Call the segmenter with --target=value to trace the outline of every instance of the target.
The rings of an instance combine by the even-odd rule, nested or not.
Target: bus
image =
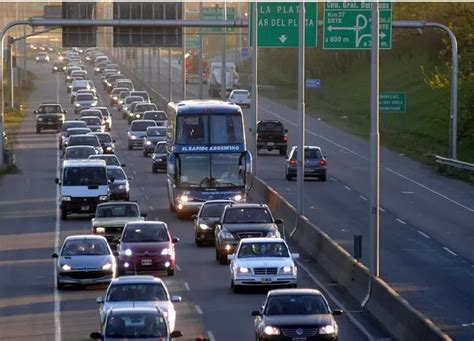
[[[236,201],[245,201],[252,162],[251,154],[247,151],[242,110],[237,105],[217,100],[187,100],[176,102],[170,102],[167,107],[168,125],[167,139],[168,153],[167,173],[169,208],[180,217],[190,213],[197,212],[203,203],[208,200],[229,199]]]

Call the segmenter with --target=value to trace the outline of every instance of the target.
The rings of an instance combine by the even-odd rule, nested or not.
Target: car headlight
[[[164,248],[161,253],[161,255],[170,255],[172,254],[172,250],[168,248]]]
[[[264,334],[269,335],[280,335],[280,329],[276,327],[270,326],[266,326],[264,329]]]
[[[77,107],[80,107],[82,105],[79,103],[75,103],[76,108]]]
[[[117,100],[119,98],[117,96],[113,96],[112,98],[113,100]]]
[[[332,324],[330,325],[326,325],[319,328],[319,334],[325,335],[329,334],[333,334],[335,333],[335,329],[333,325]]]
[[[110,270],[112,268],[112,264],[110,263],[108,263],[102,266],[102,270]]]
[[[62,66],[62,70],[65,71],[66,69],[65,65],[63,68]]]
[[[132,256],[132,250],[131,249],[127,249],[126,251],[125,249],[125,255],[128,256]]]
[[[131,135],[131,139],[135,140],[136,138],[137,140],[137,136],[133,135]]]
[[[135,116],[136,118],[140,118],[140,114],[136,114]]]
[[[95,71],[99,71],[101,69],[97,67],[96,66]]]
[[[39,58],[37,57],[34,59],[39,60]]]
[[[106,195],[102,195],[100,196],[99,197],[99,201],[104,201],[108,200],[108,196]]]
[[[39,117],[38,116],[37,121],[41,122],[42,120],[43,122],[43,118]]]
[[[105,228],[103,227],[96,227],[95,230],[96,233],[99,234],[104,234],[105,232]]]
[[[97,106],[97,102],[92,102],[91,105],[92,107]]]
[[[109,145],[107,148],[106,146],[106,150],[111,151],[112,149],[111,145],[110,147]]]
[[[186,195],[182,195],[177,199],[181,202],[187,202],[189,201],[189,197]]]
[[[296,267],[290,266],[285,266],[280,269],[280,273],[288,274],[292,273],[296,273]]]
[[[123,101],[121,100],[118,101],[119,104],[123,104]]]
[[[275,230],[268,232],[266,237],[273,238],[280,238],[281,235],[280,235],[279,231]]]
[[[238,267],[237,270],[238,273],[241,273],[246,274],[250,272],[249,268],[245,267]]]
[[[59,69],[55,66],[52,68],[55,70]]]
[[[119,185],[118,188],[120,190],[126,190],[124,189],[128,190],[128,186],[125,184],[121,184],[123,185]]]
[[[71,76],[66,76],[67,81],[68,80],[71,79]]]
[[[71,266],[70,266],[67,264],[63,264],[61,267],[62,270],[66,271],[70,271],[72,269]]]
[[[71,201],[71,197],[69,196],[62,196],[61,200],[64,201]]]
[[[207,230],[211,228],[206,224],[201,223],[200,225],[199,223],[199,228],[203,230]]]
[[[234,236],[228,231],[224,230],[220,232],[219,235],[221,239],[234,239]]]
[[[148,145],[152,145],[152,142],[150,141],[146,141],[147,146]]]
[[[235,201],[241,201],[243,198],[244,197],[240,194],[238,194],[234,196],[233,199]]]
[[[72,89],[72,85],[68,85],[68,88]]]

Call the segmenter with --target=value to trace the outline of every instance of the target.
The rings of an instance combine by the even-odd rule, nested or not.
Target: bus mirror
[[[253,174],[253,169],[252,154],[249,152],[247,152],[245,158],[246,173],[249,174]]]

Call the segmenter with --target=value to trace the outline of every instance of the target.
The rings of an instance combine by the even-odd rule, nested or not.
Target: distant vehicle
[[[152,103],[143,102],[135,104],[134,109],[130,108],[128,115],[128,123],[130,124],[133,120],[142,119],[144,112],[149,111],[154,111],[158,110],[156,104]]]
[[[112,88],[117,87],[125,87],[132,91],[134,90],[134,86],[132,81],[129,79],[122,79],[113,83],[113,84]]]
[[[199,51],[194,50],[187,54],[185,59],[186,75],[186,83],[200,83],[199,70],[199,59],[200,61]],[[207,62],[203,57],[202,65],[203,71],[202,80],[205,85],[207,82],[207,72],[205,71],[207,68]]]
[[[122,105],[120,106],[119,107],[119,111],[122,110],[123,112],[122,117],[125,119],[127,119],[128,115],[128,111],[131,104],[135,102],[143,102],[143,98],[139,96],[127,96],[124,100]]]
[[[279,121],[271,120],[262,120],[257,123],[257,151],[261,149],[265,149],[271,151],[275,149],[279,151],[280,155],[286,155],[287,151],[287,147],[288,139],[287,134],[288,130],[284,128],[283,124]]]
[[[143,156],[148,157],[155,149],[156,144],[161,141],[165,141],[167,137],[167,128],[162,126],[148,126],[145,135],[143,138],[144,139],[143,144]]]
[[[47,52],[38,52],[35,58],[36,63],[49,63],[50,59],[50,58]]]
[[[176,321],[176,312],[174,307],[174,303],[181,302],[181,296],[170,296],[167,288],[164,282],[159,278],[151,276],[145,276],[124,276],[114,279],[110,284],[104,297],[97,297],[96,302],[100,304],[99,312],[100,320],[100,325],[104,324],[106,316],[109,311],[119,308],[146,307],[156,308],[164,312],[171,330],[174,330]]]
[[[117,73],[113,74],[109,74],[106,78],[105,76],[103,83],[104,87],[104,91],[105,90],[109,93],[111,92],[113,88],[117,88],[114,86],[113,86],[117,81],[126,79],[125,78],[125,76],[121,74]],[[129,89],[128,87],[123,87],[123,86],[120,88],[124,88]]]
[[[88,128],[90,128],[92,132],[104,132],[104,126],[101,119],[97,117],[93,116],[83,116],[85,117],[81,117],[79,120],[86,122]]]
[[[74,112],[75,114],[79,114],[82,110],[91,108],[92,107],[96,107],[98,102],[96,98],[93,95],[89,94],[80,94],[76,96],[74,104]]]
[[[144,221],[146,214],[140,212],[139,205],[135,202],[110,202],[99,204],[96,209],[95,216],[92,220],[92,225],[91,227],[92,233],[104,236],[111,245],[116,245],[116,239],[120,238],[125,224],[129,222],[140,221]]]
[[[222,88],[221,84],[222,80],[222,62],[213,61],[209,65],[209,97],[219,97],[219,93],[221,92]],[[225,85],[226,93],[229,93],[240,86],[238,73],[236,71],[236,65],[232,62],[226,62],[225,69]]]
[[[110,133],[103,132],[97,133],[99,132],[93,132],[89,134],[91,134],[97,136],[102,147],[104,154],[114,154],[115,152],[115,143],[116,141],[111,137]]]
[[[87,159],[92,155],[97,155],[98,153],[97,149],[91,146],[83,145],[80,145],[76,146],[72,146],[66,147],[64,152],[63,159],[64,160],[72,160]]]
[[[119,97],[121,92],[124,91],[128,91],[128,89],[126,88],[113,88],[110,94],[110,106],[116,106],[118,103]]]
[[[70,102],[73,103],[77,94],[78,90],[91,90],[91,88],[87,80],[76,80],[72,82],[70,96]]]
[[[174,276],[176,263],[175,249],[174,244],[180,241],[178,238],[171,238],[167,225],[163,222],[159,221],[148,221],[144,222],[131,222],[126,224],[124,228],[120,239],[118,263],[119,263],[119,275],[142,273],[154,273],[158,271],[166,271],[169,276]]]
[[[153,111],[144,111],[142,119],[147,120],[154,120],[157,124],[159,126],[166,126],[167,124],[167,116],[165,112],[163,111],[155,110],[151,110]]]
[[[111,178],[115,179],[113,183],[109,185],[109,200],[120,200],[129,201],[130,195],[130,190],[129,179],[122,168],[123,167],[117,166],[107,166],[107,175],[109,179]]]
[[[61,219],[66,220],[69,213],[94,213],[98,204],[104,202],[108,201],[108,189],[109,181],[107,174],[105,161],[101,160],[64,160],[62,167],[60,177],[55,179],[56,184],[60,185],[60,199]]]
[[[58,290],[63,289],[65,285],[79,285],[106,284],[111,282],[115,276],[116,268],[116,263],[112,251],[104,237],[93,235],[73,235],[66,238],[58,255],[56,252],[51,256],[56,259],[57,273],[57,281],[56,285]]]
[[[251,98],[250,94],[248,90],[240,89],[238,90],[233,90],[229,96],[229,101],[238,105],[242,107],[245,107],[250,108],[251,104]]]
[[[62,149],[64,145],[64,142],[67,131],[71,128],[86,128],[86,123],[81,121],[65,121],[62,126],[60,135],[58,140],[59,144],[58,143],[59,149]]]
[[[151,103],[151,101],[149,95],[147,91],[141,91],[133,90],[135,91],[130,91],[129,97],[130,96],[138,96],[143,98],[143,102]]]
[[[94,147],[97,151],[98,154],[102,154],[103,150],[97,136],[91,135],[90,136],[90,133],[86,135],[74,135],[69,138],[68,144],[68,148],[72,146],[89,146]]]
[[[195,243],[197,246],[201,246],[206,243],[213,245],[215,242],[215,224],[218,223],[222,215],[224,209],[226,205],[233,203],[233,200],[207,200],[201,207],[194,220]]]
[[[124,102],[127,96],[128,98],[130,91],[126,90],[128,91],[121,91],[118,97],[117,101],[117,105],[118,111],[121,111],[123,107]],[[122,118],[126,119],[126,117],[124,117]]]
[[[108,61],[108,57],[102,54],[103,55],[100,55],[96,56],[94,60],[94,64],[98,64],[99,63]]]
[[[96,159],[103,160],[105,161],[107,166],[112,165],[124,167],[126,167],[126,165],[121,163],[117,156],[116,155],[104,154],[100,154],[98,155],[94,155],[89,157],[89,159]]]
[[[317,178],[322,181],[326,181],[327,173],[327,159],[323,154],[320,147],[316,146],[305,146],[304,152],[305,154],[304,173],[304,177],[310,177]],[[287,180],[290,180],[297,176],[297,161],[298,155],[297,146],[293,146],[286,161],[285,174]]]
[[[183,335],[181,331],[172,331],[168,326],[164,312],[156,308],[133,307],[129,308],[122,308],[112,309],[107,313],[105,321],[100,332],[94,332],[90,334],[90,338],[105,341],[121,339],[119,340],[157,340],[170,341]]]
[[[42,103],[34,113],[36,116],[36,133],[39,134],[42,130],[46,130],[51,129],[58,131],[62,128],[66,111],[62,109],[61,105],[54,103]]]
[[[80,123],[84,123],[85,126],[79,127],[68,128],[62,137],[62,148],[59,149],[63,149],[67,147],[70,137],[76,135],[87,134],[91,132],[91,129],[87,127],[87,126],[86,122],[82,121],[74,121]]]
[[[220,222],[216,224],[215,237],[215,244],[216,260],[221,264],[226,264],[228,260],[227,255],[235,252],[238,244],[241,239],[246,238],[267,237],[272,238],[280,238],[277,224],[281,224],[284,222],[280,219],[274,219],[267,205],[262,204],[238,203],[225,206]]]
[[[152,155],[152,172],[157,174],[158,170],[162,170],[166,171],[167,167],[167,145],[166,141],[161,141],[156,144],[154,151]]]
[[[131,150],[135,147],[139,147],[143,148],[144,137],[146,133],[148,127],[152,126],[156,126],[156,122],[149,120],[137,120],[132,122],[130,128],[127,133],[128,137],[128,149]]]
[[[255,339],[259,341],[268,340],[293,340],[297,339],[314,340],[330,340],[337,341],[338,337],[338,325],[333,317],[343,314],[342,310],[331,310],[327,301],[320,291],[313,289],[278,289],[269,291],[264,304],[260,310],[253,311],[251,315],[255,317]]]
[[[87,79],[88,75],[86,70],[75,70],[71,72],[71,77],[76,77],[81,76],[85,78],[83,79]]]
[[[107,107],[95,107],[95,109],[100,110],[104,118],[105,122],[105,127],[106,131],[111,131],[112,125],[112,118],[113,114],[109,112],[109,111]]]
[[[105,128],[106,121],[103,115],[101,110],[96,109],[96,107],[92,108],[83,110],[80,112],[79,119],[86,117],[96,117],[100,119],[101,123],[104,127]]]
[[[230,262],[231,288],[236,294],[242,287],[271,286],[283,286],[296,288],[297,284],[297,268],[294,260],[299,258],[299,254],[291,254],[285,241],[280,238],[248,238],[241,239],[235,253],[227,255]]]
[[[66,63],[65,65],[64,61],[56,61],[53,63],[52,72],[53,73],[60,72],[64,72],[66,69]]]

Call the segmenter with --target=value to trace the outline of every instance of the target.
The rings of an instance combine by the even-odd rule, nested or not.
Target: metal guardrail
[[[448,158],[437,155],[435,155],[435,161],[438,165],[442,165],[455,168],[460,169],[471,172],[474,172],[474,164],[466,162]]]

